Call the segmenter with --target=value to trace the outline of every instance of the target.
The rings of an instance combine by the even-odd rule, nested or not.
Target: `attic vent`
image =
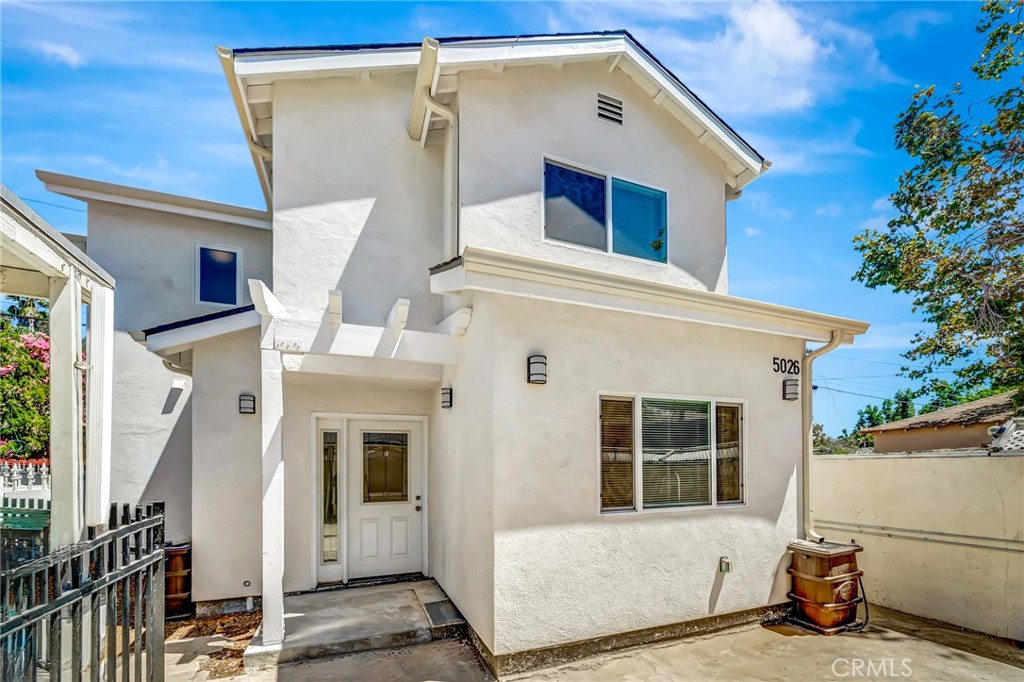
[[[622,125],[623,121],[623,101],[598,92],[597,99],[597,107],[598,117],[605,120]]]

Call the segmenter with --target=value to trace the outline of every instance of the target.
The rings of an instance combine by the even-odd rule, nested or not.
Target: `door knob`
[[[419,512],[421,511],[421,506],[417,505],[415,508],[416,511]]]

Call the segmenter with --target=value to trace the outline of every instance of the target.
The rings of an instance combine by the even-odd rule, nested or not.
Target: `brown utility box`
[[[794,603],[796,621],[823,634],[831,635],[842,631],[856,619],[857,606],[862,599],[859,593],[859,580],[863,573],[857,566],[856,554],[864,549],[860,545],[825,542],[817,543],[795,540],[787,548],[793,552],[793,562],[789,572],[792,577],[792,590],[788,595]]]

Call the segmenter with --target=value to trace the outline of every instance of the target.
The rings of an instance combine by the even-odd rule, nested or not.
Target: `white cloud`
[[[77,68],[82,64],[84,60],[81,54],[70,45],[64,44],[58,44],[46,41],[43,41],[36,44],[36,49],[42,53],[48,60],[62,63],[73,69]]]
[[[768,220],[775,221],[789,220],[793,215],[793,211],[789,209],[776,204],[773,195],[761,190],[749,190],[744,192],[743,197],[739,200],[744,202],[754,211],[760,216]]]
[[[796,6],[771,0],[759,3],[673,3],[563,2],[549,17],[549,28],[562,31],[583,30],[597,26],[625,26],[720,114],[759,116],[805,110],[842,89],[870,87],[875,82],[896,80],[894,75],[881,61],[873,35],[828,17],[829,9],[811,4]]]
[[[745,135],[756,148],[772,161],[771,174],[810,175],[835,169],[838,164],[848,162],[850,158],[871,156],[872,152],[858,143],[857,138],[863,126],[863,122],[853,117],[843,127],[833,130],[828,130],[816,137],[803,136],[795,138],[777,135],[767,135],[756,132]]]
[[[824,217],[833,219],[838,217],[842,213],[843,209],[842,205],[838,202],[830,202],[824,205],[819,206],[815,209],[814,214],[817,217]]]
[[[872,210],[878,212],[886,212],[891,210],[892,206],[889,200],[889,197],[881,197],[872,202],[871,207]]]
[[[749,237],[754,237],[762,235],[762,230],[758,228],[750,227],[744,227],[744,234]]]

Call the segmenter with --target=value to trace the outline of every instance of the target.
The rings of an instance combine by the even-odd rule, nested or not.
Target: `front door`
[[[348,578],[355,578],[419,572],[423,571],[422,540],[423,508],[421,478],[423,445],[421,424],[414,422],[350,420],[347,426],[347,445],[346,452],[347,482],[346,489]]]

